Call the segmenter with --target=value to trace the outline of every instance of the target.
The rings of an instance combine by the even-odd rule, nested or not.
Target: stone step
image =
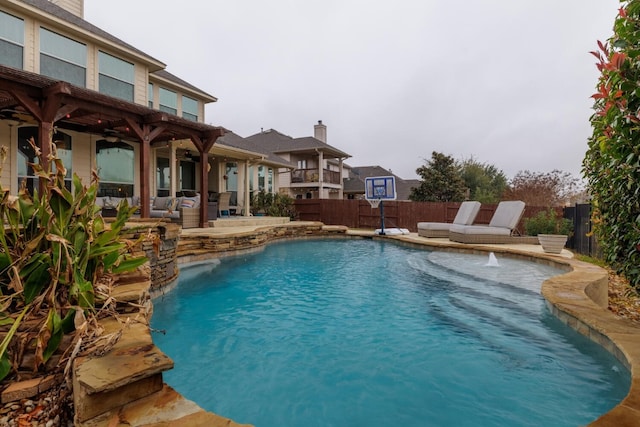
[[[239,424],[227,418],[205,411],[193,402],[184,398],[169,386],[165,384],[159,391],[101,415],[78,425],[82,427],[119,427],[130,426],[159,427],[163,426],[182,427],[252,427],[246,424]]]
[[[130,320],[124,326],[113,318],[100,324],[105,328],[104,336],[123,330],[122,334],[111,350],[106,355],[79,358],[74,362],[73,379],[75,414],[77,423],[81,423],[120,407],[131,401],[136,400],[157,392],[163,388],[162,372],[173,368],[173,361],[153,344],[148,325],[144,322]]]
[[[243,217],[245,216],[234,216],[236,217],[222,218],[217,218],[219,219],[209,221],[209,227],[219,228],[224,227],[233,227],[279,225],[290,223],[290,217],[279,217],[257,216]]]

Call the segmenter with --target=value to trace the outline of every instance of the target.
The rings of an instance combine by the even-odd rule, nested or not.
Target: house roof
[[[170,82],[184,87],[212,101],[217,101],[215,97],[164,70],[166,64],[105,31],[48,0],[15,0],[11,2],[16,6],[22,6],[28,9],[32,8],[51,16],[51,17],[65,22],[71,29],[75,28],[80,30],[81,33],[88,33],[94,36],[98,39],[102,39],[132,54],[145,61],[149,67],[150,73],[166,80]]]
[[[409,196],[411,193],[411,189],[420,185],[420,181],[415,179],[405,180],[394,174],[389,170],[377,165],[375,166],[351,166],[350,168],[351,172],[349,178],[344,180],[344,191],[352,193],[364,193],[365,189],[365,178],[380,176],[395,176],[397,200],[409,200]]]
[[[272,129],[270,129],[253,135],[245,139],[273,153],[289,153],[293,152],[304,153],[314,153],[320,151],[333,157],[342,157],[346,158],[351,156],[343,151],[312,137],[293,138],[289,136]]]
[[[181,86],[201,96],[207,98],[211,102],[217,101],[217,98],[205,92],[171,73],[165,70],[159,70],[152,73],[151,72],[151,76],[166,80],[176,85]]]
[[[254,142],[240,136],[228,130],[223,136],[217,139],[214,148],[226,147],[230,147],[238,149],[248,150],[256,155],[255,157],[261,157],[263,163],[273,165],[279,167],[292,168],[296,167],[293,163],[286,160],[267,150],[263,147],[258,145]]]

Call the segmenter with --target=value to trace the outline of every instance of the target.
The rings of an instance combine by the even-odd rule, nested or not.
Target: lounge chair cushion
[[[522,201],[504,201],[499,203],[493,215],[489,224],[490,227],[502,227],[511,230],[516,227],[521,217],[525,207],[525,203]]]
[[[475,201],[465,201],[460,206],[454,219],[453,224],[466,225],[472,224],[480,209],[482,203]],[[419,235],[425,237],[447,237],[450,228],[452,224],[439,222],[419,222],[417,225]]]
[[[511,233],[511,228],[489,226],[485,225],[477,225],[469,226],[454,224],[452,224],[449,230],[450,233],[457,233],[471,235],[500,235],[509,236]]]
[[[466,201],[461,204],[457,213],[453,221],[453,224],[470,225],[472,224],[480,209],[482,203],[475,201]]]

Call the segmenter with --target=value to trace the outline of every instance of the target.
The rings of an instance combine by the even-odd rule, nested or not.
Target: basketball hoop
[[[380,204],[381,200],[382,199],[367,199],[372,208],[373,209],[378,208]]]

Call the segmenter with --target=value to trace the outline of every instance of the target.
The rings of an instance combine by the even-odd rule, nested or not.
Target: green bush
[[[597,59],[596,65],[600,73],[596,91],[592,96],[594,100],[594,113],[590,119],[593,132],[588,141],[588,148],[583,164],[583,173],[587,180],[592,200],[592,224],[606,262],[619,273],[623,274],[637,290],[640,286],[640,131],[640,0],[624,1],[614,22],[613,34],[606,43],[598,42],[598,49],[592,53]]]
[[[268,193],[263,190],[254,195],[252,202],[251,210],[254,215],[261,214],[277,217],[288,217],[292,218],[294,216],[293,199],[287,195],[278,193]]]
[[[35,352],[33,370],[41,370],[63,341],[64,334],[74,331],[78,322],[83,325],[78,331],[77,339],[91,332],[96,318],[96,303],[106,303],[110,296],[98,291],[94,285],[104,274],[131,271],[146,262],[146,258],[129,256],[130,243],[120,238],[125,222],[137,208],[121,204],[114,222],[106,226],[95,203],[98,186],[96,178],[89,187],[84,186],[77,175],[73,175],[73,192],[65,187],[66,168],[56,154],[55,145],[51,144],[50,162],[56,167],[44,170],[41,154],[38,163],[31,165],[39,181],[44,183],[43,192],[34,191],[33,197],[22,184],[17,196],[11,196],[8,189],[0,188],[0,221],[4,224],[0,229],[0,326],[5,334],[0,345],[0,380],[19,367],[26,352]],[[0,157],[3,163],[7,154],[6,146],[0,146]],[[19,330],[22,321],[30,325],[27,332]],[[35,152],[41,153],[35,142],[30,140]]]
[[[540,211],[539,213],[532,217],[525,219],[524,224],[525,231],[527,235],[534,236],[541,234],[548,234],[571,235],[573,231],[573,223],[568,219],[560,217],[557,213],[555,209],[551,208],[545,211]]]

